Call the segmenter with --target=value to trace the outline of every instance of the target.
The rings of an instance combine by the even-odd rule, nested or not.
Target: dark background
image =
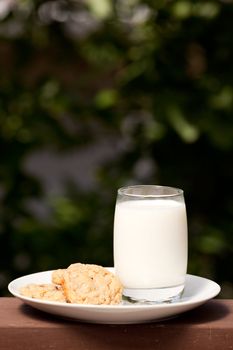
[[[7,284],[13,278],[33,272],[63,267],[78,261],[112,266],[113,262],[112,249],[112,226],[117,187],[132,184],[158,184],[179,187],[184,189],[189,223],[189,265],[188,272],[216,280],[222,287],[221,297],[233,297],[232,249],[233,245],[233,199],[232,194],[233,156],[233,38],[232,34],[233,12],[233,1],[144,1],[140,0],[32,1],[1,0],[0,5],[0,253],[0,295],[7,295]]]

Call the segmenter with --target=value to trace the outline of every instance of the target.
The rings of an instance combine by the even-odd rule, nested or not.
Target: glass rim
[[[182,195],[183,195],[184,191],[182,189],[170,186],[156,185],[131,185],[129,186],[125,186],[118,189],[118,195],[120,195],[128,197],[147,198],[167,198],[176,197]],[[137,190],[141,189],[141,190],[145,189],[149,190],[150,187],[153,191],[158,191],[158,193],[134,193],[128,191],[133,190]],[[167,191],[167,193],[162,193],[163,190]]]

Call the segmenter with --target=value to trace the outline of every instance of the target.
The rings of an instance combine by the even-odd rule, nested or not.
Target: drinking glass
[[[187,221],[185,204],[183,190],[176,188],[166,186],[148,185],[137,185],[120,188],[118,192],[115,210],[114,225],[114,262],[115,272],[121,281],[124,287],[123,295],[132,301],[149,302],[173,302],[179,299],[184,289],[187,266]]]

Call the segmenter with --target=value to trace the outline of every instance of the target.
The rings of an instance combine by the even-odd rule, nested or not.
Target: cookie
[[[64,271],[66,270],[62,269],[56,269],[58,270],[54,270],[52,273],[52,282],[56,284],[61,285],[63,282],[64,276],[63,278],[64,274]]]
[[[64,270],[62,286],[64,291],[65,296],[68,302],[72,303],[89,304],[117,304],[121,302],[122,296],[122,292],[123,288],[118,278],[112,273],[106,269],[101,266],[96,265],[76,263],[71,265],[65,270]]]
[[[30,284],[26,286],[21,288],[20,291],[21,294],[27,297],[52,301],[62,302],[66,302],[66,298],[65,297],[64,292],[61,286],[58,286],[54,284]]]

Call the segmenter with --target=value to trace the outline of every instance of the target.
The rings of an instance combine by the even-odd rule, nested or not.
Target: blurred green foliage
[[[75,261],[112,265],[112,228],[116,189],[122,185],[140,183],[153,183],[181,187],[185,190],[189,224],[189,272],[214,279],[222,285],[222,297],[233,297],[233,273],[231,268],[233,244],[233,193],[232,186],[233,164],[233,38],[232,33],[233,1],[202,1],[180,0],[175,1],[125,0],[48,1],[15,0],[2,0],[0,10],[0,244],[0,281],[1,295],[6,295],[6,284],[15,277],[32,272],[66,266]],[[66,181],[65,190],[55,193],[46,190],[40,176],[27,170],[28,157],[41,150],[52,150],[59,156],[98,145],[103,140],[111,141],[115,150],[113,156],[101,162],[93,171],[94,185],[86,188],[71,181]],[[39,201],[47,213],[44,218],[31,209],[31,202]],[[90,165],[94,160],[94,153],[89,159]]]

